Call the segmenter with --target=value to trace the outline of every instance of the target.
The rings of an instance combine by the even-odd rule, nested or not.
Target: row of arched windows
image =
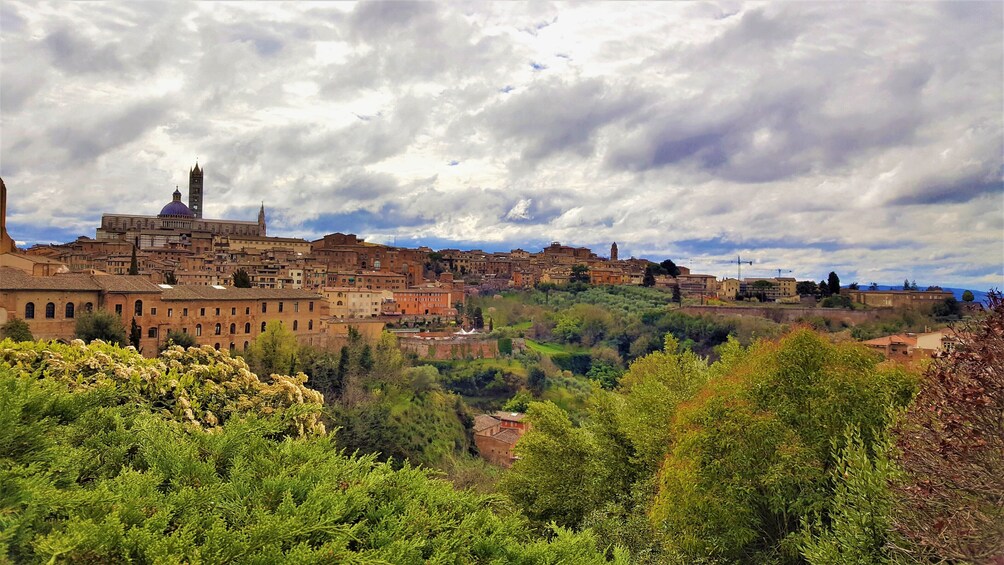
[[[26,302],[24,312],[24,319],[34,319],[36,316],[36,307],[34,302]],[[46,319],[54,319],[56,315],[56,305],[52,302],[48,302],[45,306],[45,312],[44,314]],[[64,317],[72,320],[75,316],[75,305],[72,301],[65,304],[64,313]],[[93,302],[88,302],[84,304],[85,311],[89,312],[93,310]]]

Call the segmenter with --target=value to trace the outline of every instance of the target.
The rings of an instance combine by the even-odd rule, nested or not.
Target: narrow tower
[[[203,171],[199,166],[197,162],[194,168],[190,170],[189,197],[189,208],[194,214],[196,218],[201,219],[203,216]]]
[[[261,237],[266,237],[266,222],[264,206],[263,201],[258,215],[259,235]]]
[[[615,242],[611,244],[610,255],[610,261],[617,261],[618,259],[618,248],[616,242]]]

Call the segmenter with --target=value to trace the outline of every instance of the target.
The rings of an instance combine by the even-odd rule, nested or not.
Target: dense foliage
[[[17,344],[7,339],[0,344],[0,552],[12,562],[194,562],[539,563],[606,563],[593,535],[554,528],[551,540],[542,539],[498,497],[462,492],[414,467],[395,468],[366,457],[346,457],[316,423],[320,395],[303,387],[302,379],[276,375],[271,385],[261,384],[242,362],[210,349],[169,350],[160,359],[146,360],[131,350],[100,344]],[[627,562],[622,550],[609,549],[617,562]],[[212,406],[219,415],[214,423],[208,415]]]

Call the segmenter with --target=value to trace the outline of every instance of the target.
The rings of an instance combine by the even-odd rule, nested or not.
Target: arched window
[[[248,335],[251,331],[251,324],[249,323],[245,323],[244,329],[244,333]]]
[[[292,327],[293,331],[297,331],[298,329],[298,321],[296,320],[293,321],[293,325]]]
[[[202,328],[201,324],[197,324],[196,327],[196,336],[201,336],[202,334]]]
[[[339,300],[336,305],[338,306],[342,306],[343,304],[343,302]]]
[[[86,312],[92,312],[93,310],[93,304],[92,302],[89,302],[85,303],[84,308]]]
[[[229,350],[231,353],[235,351],[235,344],[234,342],[230,342],[229,346]]]
[[[261,325],[261,332],[265,332],[266,328],[266,322],[262,322]]]
[[[143,314],[143,304],[142,300],[136,300],[134,306],[134,312],[136,316],[142,316]]]
[[[46,306],[45,316],[47,319],[51,319],[55,318],[55,303],[49,302]]]
[[[215,329],[214,331],[215,335],[221,335],[222,329],[222,327],[220,323],[216,323],[215,325]]]
[[[229,332],[232,335],[236,333],[236,324],[233,323],[230,325]]]
[[[33,302],[28,302],[25,306],[25,310],[24,319],[34,319],[35,315],[35,306]]]
[[[65,307],[65,318],[71,319],[74,318],[75,312],[75,308],[74,303],[68,302]]]
[[[218,351],[220,350],[220,342],[219,344],[218,342],[214,344],[214,349]]]

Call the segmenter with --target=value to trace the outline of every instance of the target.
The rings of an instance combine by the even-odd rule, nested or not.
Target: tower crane
[[[741,268],[742,264],[746,264],[753,265],[753,260],[741,260],[741,256],[737,255],[737,259],[734,261],[730,261],[730,263],[735,263],[737,266],[737,280],[741,280]]]
[[[778,271],[776,272],[778,273],[777,277],[780,278],[781,274],[784,273],[791,273],[794,271],[790,270],[787,270],[779,268],[774,270]]]

